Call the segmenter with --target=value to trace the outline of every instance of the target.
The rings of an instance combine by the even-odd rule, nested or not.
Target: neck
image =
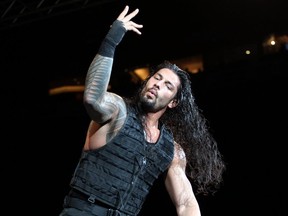
[[[159,131],[158,127],[159,123],[158,118],[159,120],[158,116],[154,116],[158,114],[152,114],[150,113],[144,117],[144,131],[145,137],[147,141],[148,142],[152,143],[156,143],[159,137]]]
[[[149,114],[145,115],[144,119],[144,123],[146,128],[153,129],[158,128],[159,115],[156,113],[147,113]]]

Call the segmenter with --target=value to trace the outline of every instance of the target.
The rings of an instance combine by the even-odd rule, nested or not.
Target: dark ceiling
[[[49,97],[47,93],[51,82],[84,76],[98,48],[110,25],[128,3],[132,9],[137,7],[141,10],[134,21],[144,25],[141,36],[129,32],[120,44],[115,55],[113,74],[118,73],[117,81],[125,85],[123,69],[160,61],[164,59],[174,59],[199,54],[203,54],[218,49],[223,51],[227,48],[253,43],[259,43],[270,34],[288,33],[287,0],[185,0],[169,1],[133,0],[127,1],[117,0],[0,0],[0,28],[1,114],[3,158],[7,158],[1,171],[5,174],[9,189],[9,196],[4,196],[10,211],[22,210],[20,216],[27,209],[28,214],[55,215],[62,207],[65,189],[68,189],[69,181],[83,144],[89,119],[80,100],[75,104],[75,94],[63,94],[58,97]],[[260,66],[252,64],[227,69],[222,73],[202,73],[206,79],[198,79],[193,84],[196,88],[196,100],[208,118],[215,133],[228,166],[222,191],[201,204],[203,216],[216,215],[237,215],[287,216],[287,149],[287,74],[287,54],[278,61],[264,59],[264,64]],[[165,215],[165,211],[170,210],[169,206],[159,205],[163,200],[156,197],[155,206]],[[46,185],[50,186],[49,190],[41,191]],[[26,199],[26,193],[35,199]],[[15,194],[19,195],[16,200],[17,210],[15,206]],[[25,175],[21,175],[18,170],[24,171]]]
[[[228,47],[239,46],[243,44],[259,42],[272,33],[282,33],[288,31],[287,0],[276,0],[272,2],[267,0],[209,0],[193,1],[189,0],[167,1],[133,0],[135,1],[105,0],[98,1],[94,0],[32,0],[28,1],[12,0],[5,0],[0,2],[0,41],[3,69],[13,77],[20,71],[20,77],[30,79],[35,78],[41,74],[42,79],[51,80],[84,75],[110,25],[127,4],[133,9],[138,7],[141,11],[133,20],[144,25],[141,36],[131,33],[127,34],[117,50],[115,64],[121,68],[127,68],[159,61],[184,57],[207,52],[216,49]],[[26,75],[23,77],[23,69]]]

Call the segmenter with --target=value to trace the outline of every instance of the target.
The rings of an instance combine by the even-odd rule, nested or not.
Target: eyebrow
[[[171,81],[165,81],[165,83],[167,83],[172,86],[174,87],[172,88],[176,88],[176,87]],[[162,76],[161,71],[160,73],[159,71],[155,73],[155,75],[159,75],[161,78],[162,80],[163,78],[163,74]]]

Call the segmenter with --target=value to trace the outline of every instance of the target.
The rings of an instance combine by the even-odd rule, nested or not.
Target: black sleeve
[[[103,55],[101,56],[109,57],[113,58],[115,51],[116,47],[121,41],[126,32],[126,30],[124,27],[122,22],[118,20],[115,20],[112,25],[109,31],[102,42],[99,49],[98,54]]]

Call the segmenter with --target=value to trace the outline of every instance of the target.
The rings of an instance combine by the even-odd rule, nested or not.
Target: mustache
[[[149,92],[156,96],[157,98],[158,93],[158,89],[155,87],[151,87],[153,88],[150,88],[146,91]]]

